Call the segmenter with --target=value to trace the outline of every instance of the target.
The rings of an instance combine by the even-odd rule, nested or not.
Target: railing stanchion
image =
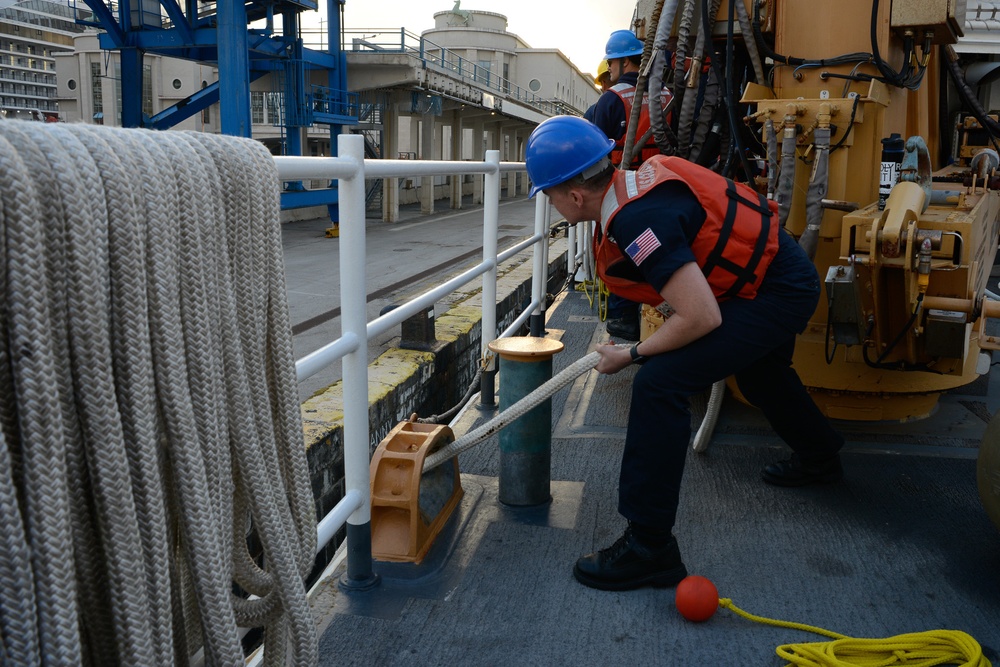
[[[544,275],[545,248],[549,245],[546,230],[546,223],[549,199],[544,193],[537,193],[536,198],[534,225],[534,235],[542,237],[542,241],[533,247],[532,295],[534,303],[538,303],[530,317],[529,324],[530,335],[536,337],[544,337],[544,302],[546,289]]]
[[[361,505],[347,520],[347,570],[340,580],[340,585],[347,590],[367,590],[378,584],[379,578],[372,569],[371,513],[369,458],[369,429],[366,289],[366,260],[364,140],[361,135],[339,135],[338,140],[338,154],[357,163],[354,174],[339,183],[341,232],[340,242],[341,323],[343,333],[356,335],[361,344],[343,358],[344,409],[343,430],[345,478],[345,492],[359,490],[364,498]]]
[[[568,289],[571,291],[575,290],[576,282],[576,273],[577,247],[576,243],[577,224],[567,224],[567,265]]]
[[[497,336],[497,306],[496,302],[497,286],[497,269],[496,262],[498,242],[498,224],[501,176],[500,169],[500,155],[498,150],[488,150],[485,157],[485,162],[493,168],[485,173],[484,198],[483,262],[493,262],[492,268],[483,275],[481,329],[481,353],[484,366],[481,378],[480,407],[491,408],[495,406],[494,382],[496,373],[496,364],[488,345]]]

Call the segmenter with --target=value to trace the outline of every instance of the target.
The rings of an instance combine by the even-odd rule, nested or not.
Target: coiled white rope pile
[[[315,513],[302,438],[280,245],[277,174],[267,149],[251,140],[181,132],[155,132],[0,120],[0,623],[2,664],[131,665],[184,665],[202,647],[208,665],[242,665],[244,656],[236,627],[264,627],[267,664],[316,664],[317,636],[303,584],[315,556]],[[247,531],[251,521],[263,548],[263,568],[247,552]],[[234,583],[256,599],[234,596]]]

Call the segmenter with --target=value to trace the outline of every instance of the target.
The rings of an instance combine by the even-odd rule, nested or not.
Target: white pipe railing
[[[496,261],[498,240],[497,239],[500,189],[499,151],[488,151],[486,155],[487,164],[496,164],[497,169],[494,173],[486,172],[485,176],[484,199],[483,264],[491,264],[482,275],[481,357],[485,362],[483,366],[484,373],[494,370],[495,366],[492,352],[487,347],[497,334],[497,323],[496,319],[497,269]]]
[[[339,360],[343,362],[345,497],[317,524],[318,554],[343,525],[367,526],[371,517],[369,465],[367,342],[429,307],[438,300],[482,276],[482,358],[492,366],[492,356],[487,347],[496,333],[497,265],[534,244],[535,248],[531,304],[499,337],[508,336],[519,328],[532,313],[543,312],[547,269],[549,211],[548,198],[540,193],[536,204],[534,236],[497,255],[501,173],[524,170],[524,163],[499,161],[499,150],[487,151],[485,161],[364,160],[362,135],[339,135],[337,158],[281,156],[274,157],[280,180],[339,180],[341,337],[295,362],[300,382]],[[462,174],[484,174],[483,260],[479,264],[372,321],[366,322],[367,288],[366,284],[365,179]],[[363,554],[348,544],[348,575],[363,577],[366,569],[371,574],[371,553]]]

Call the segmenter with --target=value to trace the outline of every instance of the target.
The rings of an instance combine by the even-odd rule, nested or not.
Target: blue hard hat
[[[594,166],[609,154],[615,144],[600,128],[585,119],[575,116],[555,116],[544,121],[533,130],[526,143],[525,156],[527,171],[533,185],[529,193],[529,198],[534,197],[537,192],[562,183]]]
[[[610,60],[625,57],[641,55],[644,47],[643,42],[636,37],[630,30],[618,30],[612,33],[606,44],[606,59]]]

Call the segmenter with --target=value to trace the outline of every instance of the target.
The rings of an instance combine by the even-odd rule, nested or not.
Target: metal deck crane
[[[121,61],[123,126],[165,130],[219,101],[222,133],[230,135],[252,137],[250,82],[270,74],[282,106],[280,115],[284,138],[282,149],[284,155],[302,155],[302,129],[319,123],[330,126],[332,148],[343,126],[358,124],[357,96],[346,91],[346,57],[340,48],[344,0],[327,0],[327,51],[306,48],[301,37],[301,12],[318,10],[317,0],[265,0],[202,2],[187,0],[183,7],[175,0],[84,0],[97,20],[86,22],[106,31],[100,36],[101,49],[119,51]],[[146,52],[217,66],[219,80],[154,115],[146,117],[142,111],[143,56]],[[328,203],[333,214],[337,190],[304,191],[299,184],[292,183],[282,195],[282,209]],[[275,16],[281,16],[280,33],[275,30]],[[264,28],[249,27],[264,20]]]

